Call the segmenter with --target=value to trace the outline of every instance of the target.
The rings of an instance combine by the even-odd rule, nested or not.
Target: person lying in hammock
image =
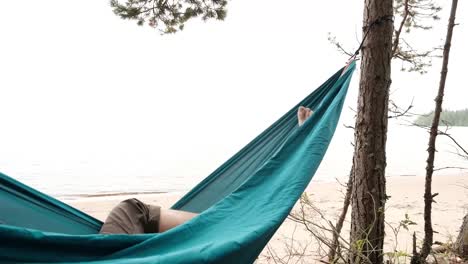
[[[166,231],[181,224],[195,217],[197,214],[180,210],[164,209],[158,206],[146,204],[137,199],[133,198],[121,202],[111,210],[100,231],[101,234],[133,234],[154,233],[158,233]],[[297,113],[299,127],[312,115],[313,111],[306,107],[300,106]]]

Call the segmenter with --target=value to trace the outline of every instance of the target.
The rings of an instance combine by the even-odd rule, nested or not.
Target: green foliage
[[[423,74],[427,73],[427,68],[432,65],[432,58],[441,56],[435,53],[441,49],[435,46],[427,50],[422,50],[414,47],[412,43],[405,38],[415,30],[428,30],[432,29],[432,23],[440,19],[438,15],[442,8],[435,4],[433,0],[394,0],[394,30],[392,48],[392,58],[397,59],[401,61],[401,71],[410,72],[417,72]],[[336,47],[341,52],[349,56],[354,54],[346,50],[340,42],[334,36],[329,33],[328,37],[328,41]]]
[[[447,111],[442,111],[440,120],[439,124],[443,125],[456,126],[468,126],[468,109],[463,109],[465,110]],[[434,112],[430,112],[430,113],[420,116],[415,120],[415,124],[422,126],[431,126],[434,115]]]
[[[405,13],[405,8],[408,12],[406,19],[403,24],[405,32],[409,33],[413,29],[420,29],[427,30],[432,29],[432,26],[426,24],[427,20],[438,20],[441,18],[436,14],[441,11],[441,7],[436,5],[433,0],[394,0],[394,12],[401,15]]]
[[[136,20],[137,24],[141,26],[145,24],[160,30],[164,34],[176,32],[183,29],[187,21],[192,18],[199,17],[204,20],[212,19],[223,20],[226,16],[226,10],[227,0],[174,0],[170,1],[166,0],[127,0],[122,4],[117,0],[111,0],[110,3],[114,13],[123,19]]]
[[[408,214],[406,212],[405,217],[405,219],[401,220],[400,223],[400,227],[402,227],[406,230],[409,231],[409,226],[413,225],[417,225],[418,224],[410,219]]]
[[[441,19],[438,15],[442,8],[435,4],[433,0],[395,0],[394,3],[395,25],[395,29],[393,49],[393,57],[402,61],[401,71],[418,72],[422,74],[426,73],[426,68],[431,66],[432,62],[433,53],[439,49],[437,47],[423,51],[414,49],[405,39],[402,33],[407,34],[416,29],[423,30],[428,30],[432,29],[431,22]]]

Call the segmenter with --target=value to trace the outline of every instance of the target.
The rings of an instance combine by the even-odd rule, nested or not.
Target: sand
[[[423,205],[424,177],[420,176],[387,177],[387,195],[391,196],[386,205],[386,242],[385,251],[390,252],[396,249],[411,253],[411,234],[415,231],[420,243],[423,236]],[[433,229],[438,232],[434,236],[434,241],[447,242],[456,238],[464,216],[468,211],[468,173],[449,176],[436,176],[433,180],[433,193],[440,193],[435,199],[437,203],[433,204]],[[305,248],[306,257],[303,263],[311,263],[316,262],[320,254],[320,245],[303,226],[287,219],[272,239],[267,247],[259,258],[259,263],[275,263],[271,257],[272,253],[278,257],[285,257],[292,254],[291,245],[298,251]],[[158,204],[167,208],[176,202],[184,194],[180,193],[169,193],[165,194],[144,194],[140,195],[81,198],[65,201],[74,206],[103,221],[109,211],[120,201],[130,197],[135,197],[147,203]],[[337,182],[317,182],[313,181],[306,190],[311,201],[322,213],[325,219],[334,223],[341,211],[345,188]],[[398,229],[400,221],[405,219],[406,214],[417,225],[410,225],[408,231],[401,227],[397,237],[393,231]],[[318,213],[310,213],[310,219],[317,224],[327,224]],[[343,236],[346,237],[349,233],[349,220],[344,227]],[[299,210],[297,204],[293,211]]]

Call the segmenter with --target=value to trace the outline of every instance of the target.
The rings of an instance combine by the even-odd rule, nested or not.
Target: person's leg
[[[100,233],[105,234],[131,234],[154,233],[158,233],[166,231],[183,223],[195,217],[197,214],[188,212],[168,209],[163,209],[159,206],[146,204],[137,199],[128,199],[121,202],[112,209],[101,228]]]
[[[163,232],[168,230],[181,224],[182,224],[196,216],[197,216],[197,214],[189,212],[177,210],[167,209],[161,209],[160,213],[159,226],[159,232]]]

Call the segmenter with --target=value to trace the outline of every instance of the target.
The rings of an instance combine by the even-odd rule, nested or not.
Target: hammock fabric
[[[343,68],[224,164],[175,204],[173,208],[202,213],[184,224],[160,234],[122,235],[97,235],[101,222],[53,198],[39,192],[0,173],[0,262],[15,263],[67,263],[74,262],[97,263],[253,263],[262,250],[286,217],[312,178],[324,155],[337,125],[351,77],[355,67],[354,61],[341,77]],[[301,105],[314,109],[314,113],[301,127],[297,126],[296,110]]]

